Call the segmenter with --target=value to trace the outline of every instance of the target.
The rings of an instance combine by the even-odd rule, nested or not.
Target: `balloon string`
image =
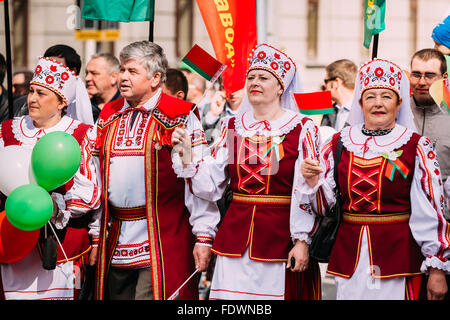
[[[52,230],[53,234],[54,234],[61,249],[64,255],[67,262],[69,262],[69,261],[66,254],[60,241],[53,227],[49,221],[48,223],[50,226]]]

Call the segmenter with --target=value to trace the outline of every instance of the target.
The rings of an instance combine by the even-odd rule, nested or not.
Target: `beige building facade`
[[[343,58],[352,59],[358,66],[371,58],[371,50],[363,48],[363,22],[364,0],[256,0],[258,7],[258,20],[263,22],[258,29],[259,42],[266,42],[283,49],[294,59],[301,74],[304,91],[315,91],[319,89],[324,77],[324,67],[332,61]],[[108,51],[118,55],[122,47],[133,41],[148,39],[149,29],[149,22],[119,23],[120,38],[114,41],[98,42],[94,40],[77,40],[75,36],[75,28],[80,26],[78,1],[73,0],[10,0],[13,55],[13,70],[33,67],[39,56],[50,46],[56,44],[66,44],[75,48],[82,58],[83,68],[91,55],[99,51]],[[416,50],[434,45],[431,36],[432,29],[450,13],[450,5],[448,0],[387,0],[386,15],[386,30],[380,34],[378,56],[392,60],[405,69],[409,69],[409,59]],[[198,7],[194,0],[155,0],[154,41],[164,48],[171,66],[176,67],[193,44],[198,44],[214,56],[214,52]],[[0,29],[0,52],[5,54],[4,27],[2,22]],[[1,11],[0,16],[3,22],[3,5],[0,4]]]

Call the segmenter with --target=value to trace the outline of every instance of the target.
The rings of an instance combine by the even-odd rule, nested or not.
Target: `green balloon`
[[[19,229],[27,231],[37,230],[46,224],[52,216],[53,210],[53,202],[51,197],[47,191],[41,187],[36,185],[28,184],[15,188],[9,195],[5,204],[5,209],[6,217],[13,226]]]
[[[69,181],[77,171],[80,165],[81,159],[81,152],[80,147],[76,139],[69,134],[61,131],[55,131],[47,134],[40,139],[33,148],[31,159],[31,166],[37,184],[48,191],[53,190]]]

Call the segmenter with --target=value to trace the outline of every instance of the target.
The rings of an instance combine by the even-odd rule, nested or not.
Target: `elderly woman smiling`
[[[336,184],[333,178],[334,156],[338,140],[342,141],[344,147],[338,169],[338,185],[342,200],[343,217],[331,255],[327,272],[335,276],[338,299],[424,299],[424,273],[428,273],[427,294],[428,299],[442,299],[447,289],[444,273],[450,271],[449,252],[449,225],[443,217],[444,201],[439,166],[433,146],[429,139],[416,134],[409,102],[409,86],[408,79],[399,67],[386,60],[376,59],[361,67],[356,80],[355,95],[349,120],[351,126],[334,135],[321,151],[320,162],[305,160],[300,167],[304,180],[299,188],[299,197],[311,200],[314,213],[320,217],[328,207],[335,204],[334,191]]]

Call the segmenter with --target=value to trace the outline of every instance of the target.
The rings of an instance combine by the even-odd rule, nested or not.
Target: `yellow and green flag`
[[[154,21],[154,0],[84,0],[82,3],[82,19],[116,21],[124,22],[141,21]]]
[[[385,29],[385,14],[386,0],[365,0],[364,3],[365,5],[364,10],[364,47],[369,48],[373,36],[379,33]]]

